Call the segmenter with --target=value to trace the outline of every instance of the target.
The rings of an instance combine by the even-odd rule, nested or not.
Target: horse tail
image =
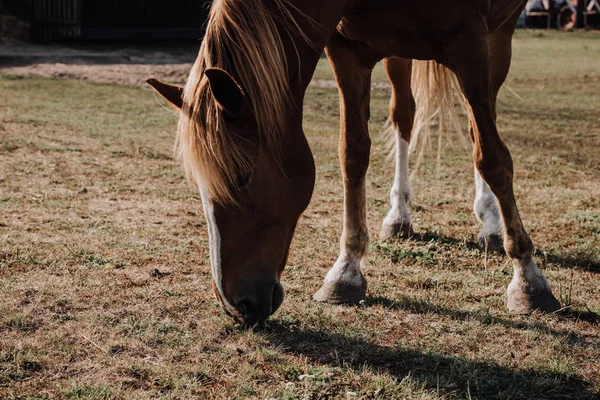
[[[450,70],[434,61],[424,61],[414,60],[412,68],[412,80],[411,85],[416,105],[413,130],[411,136],[409,149],[411,153],[418,149],[417,168],[422,158],[425,149],[431,147],[433,141],[431,128],[437,124],[438,132],[437,138],[438,156],[438,168],[442,150],[446,144],[453,145],[457,141],[468,147],[469,143],[468,137],[459,117],[460,111],[465,112],[466,103],[455,74]]]

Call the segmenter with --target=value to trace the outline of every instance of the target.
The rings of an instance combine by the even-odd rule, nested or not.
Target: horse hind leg
[[[408,238],[414,235],[409,207],[413,196],[409,174],[409,145],[414,124],[415,112],[415,101],[411,87],[412,69],[412,60],[396,58],[389,58],[384,60],[384,65],[392,86],[392,95],[390,101],[390,122],[394,131],[395,147],[395,172],[394,181],[390,195],[391,208],[383,222],[379,240],[386,240],[392,237]],[[503,248],[502,237],[502,222],[496,198],[481,176],[479,172],[475,167],[475,175],[476,197],[474,203],[474,212],[477,219],[483,226],[478,238],[479,245],[482,250],[501,252]],[[504,68],[504,63],[493,63],[492,74],[494,89],[494,99],[508,72],[508,68]],[[500,57],[505,56],[505,50],[501,49],[494,54]],[[507,58],[510,64],[510,53]],[[495,69],[496,64],[501,67]]]
[[[513,262],[514,274],[507,291],[507,308],[513,313],[529,313],[535,310],[550,312],[560,308],[560,304],[553,295],[549,286],[533,258],[533,244],[522,224],[515,200],[513,186],[513,165],[510,152],[499,137],[495,121],[494,98],[490,76],[490,46],[483,28],[480,33],[473,33],[458,39],[452,48],[452,52],[446,55],[446,64],[455,71],[471,109],[470,116],[472,124],[473,155],[475,165],[481,176],[497,199],[504,226],[504,249]]]
[[[475,216],[483,227],[478,235],[478,246],[483,251],[496,252],[500,253],[503,252],[503,232],[502,221],[497,200],[490,188],[481,175],[476,166],[474,169],[476,195],[473,208]]]
[[[357,303],[365,299],[367,284],[361,270],[367,252],[369,240],[366,217],[366,194],[365,179],[369,162],[370,144],[368,129],[368,110],[370,98],[370,81],[373,62],[371,68],[364,66],[372,63],[359,60],[357,55],[365,53],[358,50],[359,43],[350,41],[336,33],[328,44],[326,51],[337,80],[340,97],[340,113],[341,117],[339,151],[344,189],[344,208],[343,231],[340,241],[340,256],[325,278],[322,286],[313,298],[318,301],[333,303]]]
[[[391,209],[383,221],[380,236],[381,241],[397,236],[407,238],[413,235],[412,224],[409,207],[413,195],[409,175],[409,144],[413,127],[415,112],[415,102],[411,88],[411,79],[412,61],[398,58],[390,58],[383,61],[385,68],[392,85],[392,94],[390,102],[390,118],[391,126],[394,130],[395,142],[395,174],[390,196]]]

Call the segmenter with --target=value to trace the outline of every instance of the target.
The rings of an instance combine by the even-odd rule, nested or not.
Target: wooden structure
[[[589,29],[588,19],[590,15],[599,15],[600,13],[600,0],[586,0],[586,3],[585,8],[583,13],[584,19],[584,28]]]
[[[210,1],[186,0],[157,0],[153,1],[139,0],[31,0],[33,18],[32,23],[33,39],[38,42],[47,42],[57,40],[80,39],[198,39],[202,37],[202,27],[207,17]]]
[[[546,20],[546,28],[551,29],[553,18],[555,21],[555,26],[561,30],[569,30],[574,28],[577,26],[578,4],[582,0],[529,0],[526,5],[524,12],[525,16],[525,25],[530,17],[544,17]]]
[[[32,12],[32,37],[34,41],[46,42],[54,39],[78,37],[81,35],[81,0],[36,0],[31,2]]]
[[[527,19],[531,17],[545,17],[547,21],[547,29],[551,29],[551,14],[549,0],[544,0],[540,1],[541,7],[540,9],[533,9],[539,1],[536,0],[529,0],[524,11],[525,15],[525,24],[527,23]]]

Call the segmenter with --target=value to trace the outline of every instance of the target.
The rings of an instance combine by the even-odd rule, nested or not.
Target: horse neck
[[[296,181],[296,189],[300,193],[312,193],[315,176],[315,166],[311,151],[302,128],[302,115],[304,95],[313,75],[322,53],[342,16],[349,0],[296,0],[293,5],[300,11],[292,11],[296,21],[309,40],[296,35],[291,38],[287,34],[282,34],[288,66],[289,86],[293,100],[286,119],[286,132],[282,135],[281,142],[282,155],[285,161],[281,166],[288,178]],[[298,171],[303,171],[299,174],[311,179],[295,179],[294,176],[298,175]]]
[[[295,36],[291,42],[286,44],[286,54],[288,62],[290,85],[296,104],[301,108],[305,91],[312,78],[318,62],[323,51],[345,11],[351,1],[347,0],[300,0],[292,2],[299,12],[295,11],[293,13],[299,26],[309,39],[308,44],[305,38]]]

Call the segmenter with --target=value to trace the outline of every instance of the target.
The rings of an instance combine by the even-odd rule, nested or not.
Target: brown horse
[[[340,94],[341,130],[339,150],[345,195],[343,230],[340,255],[314,299],[334,303],[357,302],[365,298],[366,282],[360,269],[368,246],[365,177],[369,163],[370,143],[368,128],[371,71],[377,62],[385,58],[394,88],[391,117],[398,133],[397,172],[391,197],[392,209],[384,221],[383,237],[411,229],[407,203],[411,195],[407,175],[407,147],[412,129],[415,105],[410,86],[410,59],[433,60],[454,72],[468,104],[478,191],[476,212],[484,224],[482,238],[503,234],[504,247],[514,266],[514,277],[508,288],[508,310],[523,314],[538,309],[552,312],[560,307],[533,258],[533,245],[520,220],[513,192],[513,165],[509,151],[499,137],[495,121],[495,97],[508,72],[511,56],[511,37],[525,0],[425,0],[421,1],[305,0],[214,0],[200,52],[184,89],[151,80],[151,84],[168,100],[181,109],[178,129],[177,150],[189,178],[199,186],[208,223],[214,291],[228,314],[250,326],[269,317],[284,301],[280,279],[298,218],[310,201],[315,181],[314,161],[302,129],[302,105],[305,92],[324,47],[336,76]]]

